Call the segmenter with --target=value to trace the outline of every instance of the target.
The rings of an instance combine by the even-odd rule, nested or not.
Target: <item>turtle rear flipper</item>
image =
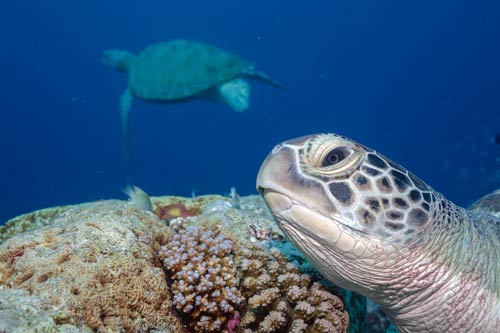
[[[271,85],[281,90],[287,90],[285,89],[287,88],[277,81],[273,79],[268,75],[255,69],[256,68],[252,67],[251,68],[247,70],[245,74],[263,82]]]
[[[237,112],[243,111],[249,108],[250,90],[251,90],[250,85],[248,82],[240,78],[237,78],[219,85],[217,88],[218,93],[221,99]]]
[[[122,125],[125,141],[125,148],[126,160],[130,160],[130,111],[132,100],[132,96],[129,89],[127,88],[122,95],[120,99],[120,113]]]

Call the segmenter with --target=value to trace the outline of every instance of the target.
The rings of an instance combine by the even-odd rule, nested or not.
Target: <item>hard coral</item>
[[[248,297],[246,308],[240,310],[245,314],[240,325],[246,332],[348,332],[349,318],[340,298],[309,276],[301,273],[295,265],[289,262],[281,252],[274,248],[269,251],[254,243],[246,245],[241,251],[240,271],[242,277],[241,286],[243,296]]]
[[[164,246],[160,250],[159,254],[170,280],[174,306],[178,309],[185,322],[194,332],[212,332],[221,331],[229,320],[237,316],[236,307],[243,302],[240,292],[237,288],[238,284],[233,257],[234,243],[216,231],[208,230],[203,231],[199,228],[192,226],[181,230]]]
[[[3,230],[10,238],[13,234],[37,228],[38,230],[13,237],[0,244],[0,302],[2,290],[22,290],[43,300],[43,305],[57,310],[42,320],[57,328],[67,325],[99,332],[181,332],[188,328],[193,332],[249,333],[254,332],[347,332],[349,319],[341,301],[330,287],[318,283],[318,275],[305,275],[302,267],[295,262],[298,254],[286,257],[281,253],[288,247],[261,198],[257,196],[243,197],[236,201],[218,196],[205,196],[196,198],[165,197],[152,198],[156,215],[164,209],[177,217],[169,222],[169,227],[154,215],[123,202],[107,201],[70,207],[55,211],[31,214],[16,220]],[[187,215],[184,209],[192,215],[185,217],[174,215]]]
[[[240,227],[236,229],[229,224],[233,221],[238,224],[238,210],[231,210],[231,221],[227,218],[229,211],[225,208],[220,212],[221,219],[217,222],[217,212],[212,210],[205,217],[203,212],[200,216],[172,221],[171,225],[177,232],[159,252],[171,282],[175,306],[181,313],[185,322],[194,332],[210,332],[214,331],[251,333],[252,332],[308,332],[347,332],[349,317],[340,298],[335,295],[332,290],[318,283],[316,279],[304,274],[276,248],[266,248],[266,243],[246,241]],[[223,292],[227,285],[231,287],[231,296]],[[206,276],[209,266],[216,269]],[[220,305],[224,302],[231,306],[227,309]],[[236,315],[241,316],[237,321],[231,321]],[[211,284],[207,281],[220,281]],[[227,275],[220,274],[227,271]]]
[[[57,217],[50,225],[37,230],[15,236],[0,244],[0,289],[26,290],[30,294],[47,300],[49,306],[60,310],[65,315],[52,318],[55,326],[70,322],[79,323],[98,332],[149,332],[155,330],[167,329],[171,332],[180,331],[181,324],[171,308],[171,298],[163,270],[159,266],[153,246],[164,235],[168,235],[172,232],[163,225],[156,216],[127,203],[116,201],[104,201],[71,208]],[[32,331],[30,326],[23,331]]]
[[[72,207],[70,206],[60,206],[58,207],[48,208],[44,209],[21,215],[12,219],[8,221],[4,224],[0,226],[0,243],[9,238],[20,233],[32,230],[39,228],[43,226],[50,225],[56,218],[66,211]]]
[[[82,301],[74,305],[77,316],[83,318],[89,327],[99,331],[120,329],[125,332],[147,332],[153,327],[165,327],[165,320],[170,314],[170,296],[162,272],[157,268],[152,268],[143,260],[132,261],[124,260],[106,264],[103,268],[98,270],[89,284],[81,286],[73,286],[72,292],[79,295]]]

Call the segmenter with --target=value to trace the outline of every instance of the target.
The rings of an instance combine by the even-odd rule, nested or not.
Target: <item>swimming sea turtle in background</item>
[[[257,186],[281,228],[293,243],[323,275],[339,286],[369,297],[379,304],[400,332],[424,333],[465,332],[500,332],[500,191],[495,192],[481,199],[468,210],[452,203],[407,170],[377,152],[344,137],[332,134],[318,134],[287,141],[275,147],[263,163],[257,178]]]
[[[262,72],[257,71],[254,64],[216,47],[207,44],[186,40],[172,40],[151,45],[145,49],[137,56],[128,51],[112,49],[104,51],[103,56],[104,63],[119,71],[129,72],[128,85],[120,100],[121,117],[126,139],[126,148],[128,153],[130,136],[129,127],[129,113],[133,97],[152,102],[174,102],[183,101],[199,97],[227,104],[237,111],[243,111],[249,107],[250,84],[242,78],[249,77],[259,79],[281,89],[284,87]]]

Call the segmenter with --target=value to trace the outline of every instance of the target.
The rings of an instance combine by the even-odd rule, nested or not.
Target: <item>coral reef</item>
[[[239,197],[233,190],[231,197],[207,196],[193,198],[171,197],[152,197],[154,214],[123,201],[104,201],[35,212],[12,220],[0,233],[5,241],[0,244],[0,301],[18,296],[20,305],[31,301],[35,314],[29,318],[10,320],[8,326],[0,328],[9,332],[35,331],[40,327],[52,332],[222,332],[226,333],[317,332],[348,332],[349,317],[335,287],[323,281],[321,277],[285,239],[259,196]],[[14,315],[0,307],[0,320]]]
[[[100,332],[146,332],[155,329],[168,329],[173,332],[182,325],[171,309],[171,300],[169,290],[162,269],[158,267],[158,262],[152,247],[157,242],[168,236],[171,231],[162,225],[156,216],[127,203],[118,201],[104,201],[91,204],[83,205],[67,210],[52,221],[51,225],[10,238],[0,245],[0,288],[23,290],[47,300],[51,308],[55,308],[64,313],[65,317],[52,317],[55,325],[83,323],[90,329]]]
[[[232,254],[235,249],[234,242],[217,232],[211,230],[201,231],[198,227],[192,226],[182,229],[161,248],[159,254],[169,277],[172,282],[171,287],[173,295],[174,305],[180,312],[192,330],[198,332],[220,332],[227,322],[236,315],[235,307],[242,303],[243,299],[238,288],[238,279],[236,275],[236,268]]]
[[[224,197],[216,195],[206,195],[192,198],[173,196],[169,196],[155,197],[151,198],[153,205],[153,211],[159,218],[167,222],[180,217],[187,217],[199,215],[204,208],[211,202],[218,200],[224,200]]]
[[[5,240],[11,237],[20,233],[32,230],[39,228],[43,226],[50,225],[55,218],[69,209],[73,206],[60,206],[58,207],[48,208],[25,214],[19,216],[12,219],[8,221],[4,224],[0,226],[0,243]]]
[[[249,299],[243,316],[241,326],[245,328],[243,332],[347,332],[349,321],[349,317],[340,298],[334,294],[334,290],[328,289],[307,275],[300,272],[296,265],[288,261],[284,255],[276,248],[266,250],[256,244],[247,244],[247,246],[241,249],[241,269],[243,295]]]
[[[190,329],[195,332],[219,332],[223,327],[227,331],[234,331],[237,322],[237,332],[348,332],[349,317],[340,298],[335,295],[335,290],[322,285],[314,278],[302,273],[294,262],[292,262],[276,248],[270,246],[272,238],[280,238],[277,230],[273,231],[276,237],[270,232],[266,241],[260,241],[248,236],[248,227],[260,219],[254,214],[260,215],[262,220],[267,212],[254,209],[261,204],[257,196],[248,200],[240,199],[240,209],[236,209],[224,201],[214,201],[197,217],[175,219],[169,224],[177,233],[160,249],[159,254],[171,283],[175,307],[180,310],[185,322],[189,322]],[[272,230],[271,226],[266,225],[261,221],[259,226],[267,230]],[[254,213],[250,215],[244,208],[248,203]]]
[[[37,332],[44,333],[48,332],[57,333],[91,333],[92,331],[85,327],[77,327],[69,323],[65,323],[68,319],[68,314],[52,307],[50,301],[42,297],[36,296],[30,296],[26,290],[5,289],[7,290],[0,290],[0,332],[17,333],[22,333],[29,332]]]
[[[199,214],[199,212],[195,210],[188,210],[183,203],[175,203],[162,206],[157,206],[155,213],[158,217],[167,222],[169,222],[173,219],[181,217],[185,217],[194,216]]]

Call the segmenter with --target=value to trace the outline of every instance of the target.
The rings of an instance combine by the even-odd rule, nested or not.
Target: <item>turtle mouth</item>
[[[340,227],[337,221],[322,214],[299,203],[295,202],[288,196],[284,193],[263,187],[260,191],[267,205],[271,211],[278,225],[283,229],[289,230],[291,227],[313,238],[320,238],[329,243],[335,243],[338,239],[341,233]]]
[[[357,235],[364,238],[369,238],[369,234],[352,227],[347,220],[339,216],[326,216],[320,212],[292,199],[285,193],[272,189],[258,186],[257,190],[262,196],[275,219],[278,225],[282,228],[286,225],[294,225],[294,227],[303,231],[311,236],[319,237],[328,243],[335,243],[341,233],[347,233],[351,235]]]
[[[289,198],[288,196],[278,191],[267,188],[258,187],[258,191],[264,199],[267,205],[273,214],[279,214],[285,211],[290,209],[295,204]]]

